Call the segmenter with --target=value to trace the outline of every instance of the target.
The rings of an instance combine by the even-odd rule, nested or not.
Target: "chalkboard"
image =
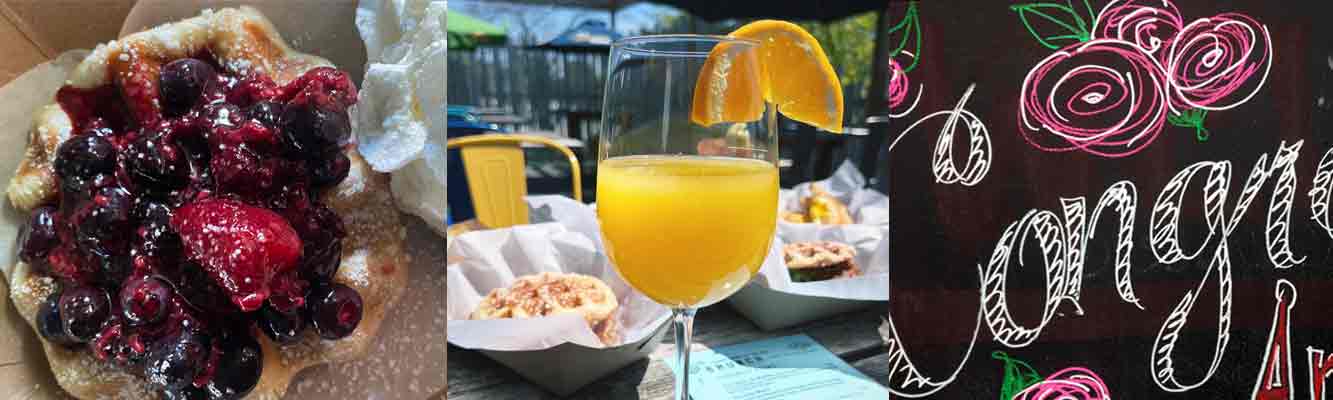
[[[892,298],[882,331],[889,343],[891,392],[900,397],[959,398],[1041,398],[1068,391],[1133,399],[1310,398],[1333,368],[1333,218],[1327,205],[1333,182],[1333,34],[1330,1],[1058,0],[1042,2],[935,0],[891,5],[891,132],[879,157],[881,189],[891,196]]]

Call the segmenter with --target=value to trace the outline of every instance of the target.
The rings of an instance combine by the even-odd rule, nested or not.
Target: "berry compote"
[[[351,334],[361,319],[362,301],[356,290],[333,281],[346,234],[339,215],[318,200],[320,191],[338,184],[348,175],[349,161],[344,151],[351,131],[347,110],[355,101],[357,91],[344,72],[329,67],[313,68],[284,86],[259,73],[232,74],[207,52],[159,66],[111,67],[112,84],[94,89],[61,88],[56,99],[73,121],[73,135],[59,147],[54,167],[59,187],[56,203],[36,208],[20,235],[20,258],[40,273],[56,278],[61,287],[39,306],[38,332],[54,345],[87,348],[95,357],[140,375],[167,398],[237,399],[254,388],[262,372],[262,351],[252,332],[261,332],[280,344],[297,341],[308,326],[322,339],[335,340]]]

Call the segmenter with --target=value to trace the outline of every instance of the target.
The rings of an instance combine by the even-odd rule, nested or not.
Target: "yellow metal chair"
[[[547,137],[517,134],[484,134],[447,140],[447,149],[459,148],[469,186],[477,220],[483,227],[493,229],[528,223],[528,208],[524,200],[526,193],[526,176],[522,143],[540,144],[564,153],[570,164],[573,184],[573,193],[575,200],[582,202],[581,168],[577,158],[568,147]]]

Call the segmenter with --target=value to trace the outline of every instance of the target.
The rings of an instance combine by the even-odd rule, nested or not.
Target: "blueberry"
[[[234,334],[224,339],[220,347],[222,354],[218,361],[217,368],[212,380],[205,387],[211,399],[218,400],[230,400],[242,398],[255,387],[262,373],[263,361],[262,350],[258,342],[252,337],[246,334]]]
[[[61,345],[71,345],[73,343],[64,330],[64,323],[60,316],[59,307],[59,300],[61,295],[58,291],[48,296],[39,306],[36,322],[38,331],[41,336],[50,342]]]
[[[192,261],[184,260],[175,275],[170,277],[176,288],[178,293],[189,305],[202,311],[207,314],[220,316],[235,312],[237,307],[232,306],[226,293],[216,284],[203,267]]]
[[[282,104],[270,101],[260,101],[251,106],[246,110],[246,114],[252,119],[259,122],[265,126],[276,129],[279,125],[280,117],[284,108]]]
[[[115,131],[109,126],[107,121],[100,117],[93,117],[93,118],[85,122],[82,129],[81,128],[77,135],[84,135],[97,136],[105,138],[109,138],[115,135]]]
[[[341,261],[341,239],[347,235],[339,215],[324,204],[314,203],[299,222],[294,223],[293,226],[301,237],[303,246],[303,274],[306,279],[316,283],[330,282]]]
[[[115,182],[115,177],[109,172],[104,173],[100,173],[89,176],[74,176],[64,177],[60,179],[60,187],[62,195],[61,200],[61,207],[81,205],[78,202],[84,201],[91,197],[92,191],[98,188],[107,186]]]
[[[302,240],[318,242],[322,247],[331,243],[333,239],[346,237],[346,232],[340,216],[325,204],[315,202],[311,204],[304,216],[304,221],[293,222],[293,226],[300,235]]]
[[[152,223],[146,223],[139,228],[137,241],[132,249],[132,254],[158,258],[169,259],[179,255],[183,247],[180,236],[166,224]]]
[[[173,209],[164,201],[156,198],[145,196],[141,196],[134,199],[134,204],[131,216],[136,220],[143,224],[148,224],[152,223],[161,224],[168,224],[173,213]]]
[[[162,66],[159,78],[159,94],[164,110],[173,115],[178,115],[190,109],[199,98],[201,94],[214,79],[216,72],[211,65],[201,60],[189,58],[172,61]]]
[[[288,104],[281,116],[279,123],[282,133],[282,138],[290,153],[303,158],[315,158],[331,153],[349,139],[351,130],[350,123],[346,110],[335,110],[330,107],[322,107],[312,103]]]
[[[184,388],[175,390],[167,390],[163,391],[163,395],[166,400],[209,400],[209,396],[206,390],[189,385]]]
[[[303,267],[303,278],[316,283],[322,283],[331,282],[339,267],[341,262],[341,258],[342,248],[340,239],[335,239],[331,245],[326,247],[317,249],[312,252],[306,252],[302,259]]]
[[[96,256],[92,257],[98,264],[98,269],[99,273],[97,282],[109,290],[113,291],[117,290],[122,282],[128,278],[133,270],[131,258],[128,254],[115,254],[106,256]]]
[[[145,196],[135,198],[135,204],[131,215],[140,225],[137,232],[137,241],[135,245],[133,254],[146,256],[167,258],[177,255],[182,247],[179,236],[169,225],[170,219],[173,214],[173,209],[161,200]]]
[[[267,305],[260,309],[257,318],[257,324],[263,332],[276,342],[283,344],[295,342],[300,336],[306,325],[304,320],[298,311],[286,312],[279,311]]]
[[[147,132],[142,132],[140,136],[127,145],[125,157],[127,169],[136,181],[149,187],[168,189],[176,189],[186,186],[190,181],[190,158],[184,151],[169,140],[170,135],[154,134]]]
[[[208,358],[209,346],[208,339],[205,335],[183,330],[176,334],[161,339],[147,355],[144,372],[149,383],[165,391],[179,391],[190,387],[197,374],[201,371]]]
[[[58,148],[54,167],[57,174],[60,178],[85,177],[90,177],[99,173],[108,172],[114,168],[116,151],[112,143],[103,137],[92,135],[81,135],[70,138]]]
[[[20,250],[19,255],[21,260],[30,264],[43,261],[49,251],[60,243],[56,229],[58,217],[55,207],[45,206],[34,209],[30,216],[28,224],[21,227],[18,239]]]
[[[60,296],[58,307],[65,333],[72,340],[79,343],[89,342],[101,330],[103,322],[109,317],[111,309],[109,297],[106,292],[101,289],[87,286],[81,286],[65,290]]]
[[[339,283],[334,283],[330,285],[318,287],[312,290],[307,302],[312,324],[322,338],[329,340],[341,339],[351,334],[361,321],[363,304],[361,296],[354,289]]]
[[[221,126],[235,127],[241,125],[244,119],[244,115],[240,109],[235,105],[227,103],[216,103],[204,106],[198,117],[202,119],[201,124],[209,129]]]
[[[131,222],[131,216],[134,200],[129,191],[119,186],[107,186],[99,188],[91,200],[92,205],[86,218],[90,218],[98,224],[106,227],[98,229],[98,234],[122,233],[117,230],[122,229]]]
[[[119,293],[119,299],[123,316],[132,327],[157,323],[167,314],[173,292],[172,287],[163,277],[149,275],[130,279],[123,284]]]
[[[131,211],[133,200],[129,192],[119,186],[107,186],[99,189],[89,200],[89,205],[85,214],[77,225],[76,238],[81,249],[97,257],[108,257],[124,255],[128,252],[129,234],[132,230]]]
[[[340,152],[336,152],[333,156],[326,160],[317,160],[312,163],[310,172],[311,176],[311,182],[317,187],[330,186],[338,184],[347,177],[350,169],[350,160],[346,155]]]

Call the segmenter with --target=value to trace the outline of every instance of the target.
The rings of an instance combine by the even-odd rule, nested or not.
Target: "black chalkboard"
[[[892,300],[886,319],[892,324],[890,388],[897,396],[943,398],[996,398],[1049,376],[1044,388],[1080,390],[1098,377],[1114,398],[1311,398],[1312,354],[1333,352],[1333,243],[1327,204],[1333,170],[1333,33],[1328,20],[1333,4],[1327,1],[1053,0],[1047,3],[935,0],[892,4],[894,67],[907,79],[897,82],[888,145],[879,156],[881,188],[891,196]]]

